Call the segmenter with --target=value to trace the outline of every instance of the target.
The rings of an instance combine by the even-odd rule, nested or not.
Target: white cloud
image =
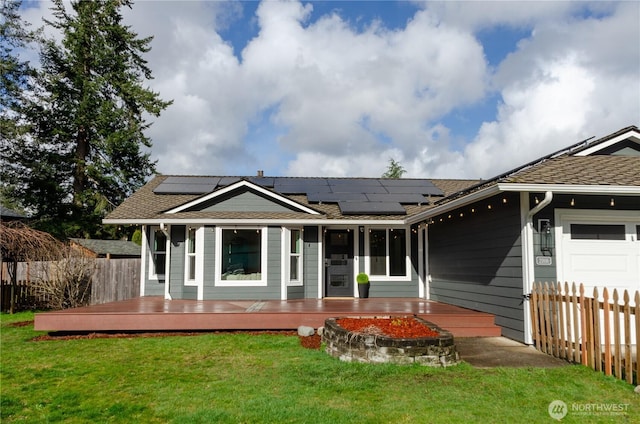
[[[243,3],[158,1],[142,1],[125,11],[125,20],[140,36],[155,35],[148,58],[155,79],[149,83],[165,99],[175,100],[148,132],[155,144],[152,153],[162,173],[245,174],[263,168],[267,174],[358,176],[381,176],[392,156],[408,170],[407,177],[489,177],[592,135],[604,135],[640,120],[640,53],[632,41],[640,39],[637,21],[640,3],[530,2],[524,8],[520,2],[454,2],[428,3],[400,28],[391,31],[378,21],[359,31],[335,13],[312,21],[312,4],[270,1],[259,4],[255,17],[244,16]],[[494,70],[489,68],[475,31],[502,26],[531,28],[531,37],[520,41],[517,48]],[[486,101],[489,94],[500,97],[495,118],[481,124],[476,137],[462,141],[454,128],[447,128],[440,120],[449,113]],[[240,19],[252,19],[259,31],[237,58],[229,41],[222,38],[220,31]],[[47,14],[48,2],[26,12],[33,23],[39,14]],[[584,18],[597,11],[599,18]]]

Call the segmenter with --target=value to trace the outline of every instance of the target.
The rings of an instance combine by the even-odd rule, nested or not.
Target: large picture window
[[[159,227],[151,227],[150,232],[150,255],[151,259],[150,268],[150,278],[155,279],[164,278],[166,266],[166,250],[167,238],[163,231],[161,231]]]
[[[219,228],[217,238],[219,247],[218,251],[219,265],[218,279],[221,285],[257,285],[253,283],[266,283],[266,228],[237,229],[233,228]]]
[[[369,276],[373,277],[407,277],[407,238],[405,229],[372,229],[369,231],[368,242]]]

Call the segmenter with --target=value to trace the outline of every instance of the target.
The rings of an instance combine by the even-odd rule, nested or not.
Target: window
[[[185,251],[186,255],[185,262],[185,284],[196,284],[198,279],[198,274],[197,270],[198,262],[197,258],[201,253],[202,248],[199,244],[200,238],[202,237],[199,233],[198,229],[193,227],[187,227],[186,231],[185,246]]]
[[[267,232],[266,228],[237,229],[233,228],[217,228],[217,242],[218,250],[217,257],[220,258],[217,265],[218,285],[244,285],[248,286],[255,285],[266,285],[266,242]]]
[[[369,274],[373,277],[379,276],[384,277],[405,277],[408,275],[407,270],[407,238],[405,229],[373,229],[369,231],[368,243],[369,265]]]
[[[289,240],[290,244],[289,251],[289,282],[302,282],[302,245],[303,247],[302,233],[300,229],[291,229]]]
[[[150,253],[151,257],[150,272],[150,278],[156,278],[156,279],[164,277],[166,266],[166,250],[167,238],[163,231],[158,227],[151,227],[150,238]]]
[[[592,224],[571,224],[571,240],[625,240],[625,225],[614,225]]]

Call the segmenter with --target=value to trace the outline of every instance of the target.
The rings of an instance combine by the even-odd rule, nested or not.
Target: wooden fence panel
[[[530,294],[533,339],[535,347],[542,352],[577,363],[581,363],[607,375],[612,375],[631,384],[637,384],[640,373],[637,344],[640,340],[640,294],[637,290],[634,295],[632,305],[630,293],[625,290],[621,297],[615,288],[611,297],[608,289],[602,290],[602,302],[597,287],[593,291],[593,297],[585,296],[584,285],[580,284],[579,289],[573,283],[570,291],[568,283],[535,283]]]
[[[126,259],[114,259],[98,258],[93,260],[93,267],[91,293],[91,304],[97,304],[134,298],[140,296],[140,266],[141,262],[140,258]],[[46,277],[50,264],[44,263],[17,263],[16,276],[18,283],[14,288],[14,299],[19,310],[41,307],[47,300],[40,294],[36,293],[34,282]],[[11,300],[11,283],[5,266],[3,266],[0,288],[0,305],[3,311],[9,311]]]

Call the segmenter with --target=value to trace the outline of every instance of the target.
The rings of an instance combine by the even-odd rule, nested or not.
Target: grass
[[[581,415],[571,412],[561,421],[569,423],[640,422],[640,396],[633,394],[633,386],[579,366],[548,369],[476,369],[467,364],[441,369],[413,366],[355,364],[341,362],[320,351],[302,348],[297,337],[278,335],[212,334],[142,338],[123,338],[32,341],[40,333],[34,332],[33,325],[18,326],[14,323],[33,320],[33,313],[1,316],[1,422],[128,423],[132,422],[149,423],[418,423],[552,422],[547,408],[554,399],[569,404],[625,404],[627,413],[610,417],[604,413]]]

